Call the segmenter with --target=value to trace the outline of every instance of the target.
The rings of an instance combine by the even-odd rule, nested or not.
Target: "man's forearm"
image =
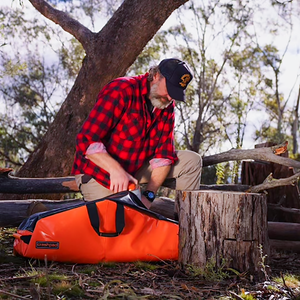
[[[167,177],[170,171],[171,167],[171,165],[167,165],[167,166],[158,167],[154,169],[153,169],[150,180],[149,181],[147,185],[147,190],[152,190],[155,194],[159,188],[165,180]]]
[[[119,163],[112,157],[107,153],[93,153],[95,154],[86,155],[86,157],[92,161],[92,162],[108,172],[110,175],[110,190],[117,192],[123,191],[128,189],[129,182],[132,182],[136,184],[138,183],[137,179],[134,178],[131,174],[127,173]]]

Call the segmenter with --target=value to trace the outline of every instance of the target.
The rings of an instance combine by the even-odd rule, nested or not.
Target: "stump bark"
[[[214,263],[216,269],[221,268],[226,262],[226,266],[241,272],[247,271],[252,275],[258,278],[262,278],[264,274],[261,269],[262,256],[269,255],[269,247],[267,217],[267,207],[266,196],[262,194],[251,194],[236,192],[212,191],[178,191],[176,195],[176,204],[178,208],[179,220],[179,262],[183,267],[189,265],[205,268],[208,263]],[[262,248],[261,254],[260,244]]]

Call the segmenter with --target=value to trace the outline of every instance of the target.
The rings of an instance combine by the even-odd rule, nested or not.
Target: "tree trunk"
[[[269,255],[269,245],[266,213],[267,209],[266,199],[265,195],[214,191],[178,191],[176,197],[176,204],[178,205],[179,221],[179,262],[182,266],[193,265],[197,267],[204,268],[209,264],[215,264],[215,268],[221,268],[224,260],[229,268],[230,267],[241,272],[248,271],[258,279],[265,275],[262,273],[260,264],[262,257],[259,246],[262,245],[263,255]]]
[[[156,1],[146,0],[125,0],[112,17],[99,33],[93,33],[78,22],[62,12],[55,9],[42,0],[30,0],[33,6],[45,16],[59,25],[80,41],[86,52],[86,56],[74,85],[43,139],[17,174],[22,177],[57,177],[69,175],[71,170],[75,149],[75,138],[80,128],[94,104],[98,94],[102,87],[114,78],[124,75],[126,71],[143,49],[148,42],[160,28],[172,12],[189,0],[160,0]]]

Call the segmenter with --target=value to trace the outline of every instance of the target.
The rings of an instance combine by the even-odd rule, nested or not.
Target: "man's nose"
[[[167,97],[168,101],[172,101],[173,100],[171,96],[170,98],[169,94]]]

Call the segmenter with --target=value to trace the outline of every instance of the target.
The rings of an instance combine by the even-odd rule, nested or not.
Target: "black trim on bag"
[[[115,220],[116,232],[107,233],[103,232],[100,232],[100,220],[97,208],[96,202],[90,202],[86,204],[86,205],[90,221],[92,226],[95,231],[99,236],[108,237],[115,237],[121,234],[125,226],[124,206],[118,202],[117,205]]]
[[[21,236],[20,238],[24,243],[29,244],[31,239],[32,235],[24,235],[26,236]]]

